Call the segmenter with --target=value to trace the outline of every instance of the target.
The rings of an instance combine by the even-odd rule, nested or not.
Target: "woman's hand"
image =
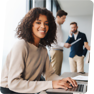
[[[66,90],[69,88],[73,88],[69,85],[71,84],[73,87],[77,87],[78,86],[76,81],[72,79],[69,77],[67,78],[66,78],[59,80],[56,81],[52,81],[52,85],[54,89],[59,88],[64,88]]]

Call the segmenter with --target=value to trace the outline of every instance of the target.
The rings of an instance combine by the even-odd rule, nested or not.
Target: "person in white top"
[[[57,13],[56,18],[57,31],[56,32],[56,42],[52,43],[51,46],[50,51],[51,63],[53,67],[53,69],[54,69],[56,74],[59,75],[61,74],[61,70],[63,58],[63,47],[69,48],[71,45],[68,43],[64,43],[63,39],[63,35],[62,31],[61,26],[65,21],[67,14],[68,13],[63,10],[59,10]]]

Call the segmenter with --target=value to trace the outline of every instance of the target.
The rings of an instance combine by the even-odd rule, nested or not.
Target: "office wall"
[[[70,28],[70,23],[74,21],[78,23],[78,30],[86,34],[89,44],[90,44],[91,40],[91,36],[92,22],[92,16],[90,15],[85,16],[87,15],[83,16],[67,16],[66,19],[65,23],[62,25],[63,37],[64,42],[67,40]],[[68,61],[69,56],[70,48],[69,49],[65,48],[64,49],[64,54],[63,52],[64,57],[63,57],[62,72],[61,73],[65,72],[69,72],[70,71],[69,60]],[[85,72],[88,72],[89,64],[84,63],[84,68]],[[84,60],[85,62],[86,57]]]
[[[6,59],[6,57],[10,50],[13,46],[14,44],[17,40],[17,38],[15,36],[15,31],[17,26],[21,19],[25,16],[26,12],[26,0],[8,0],[6,8],[6,14],[5,19],[6,17],[5,21],[5,25],[4,36],[4,40],[3,51],[2,62],[3,64],[1,65],[3,65]]]

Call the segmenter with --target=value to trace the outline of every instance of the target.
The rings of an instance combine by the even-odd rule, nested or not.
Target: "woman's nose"
[[[41,25],[42,28],[45,28],[45,24],[43,22]]]

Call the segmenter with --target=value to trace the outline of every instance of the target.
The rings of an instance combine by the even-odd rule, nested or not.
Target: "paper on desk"
[[[80,92],[82,93],[78,92],[80,93],[77,92],[73,92],[73,94],[87,94],[85,93]]]
[[[72,45],[76,43],[82,39],[80,38],[75,41],[70,44]]]
[[[79,76],[71,77],[72,79],[77,80],[84,81],[88,81],[88,76],[84,76],[80,75]]]

